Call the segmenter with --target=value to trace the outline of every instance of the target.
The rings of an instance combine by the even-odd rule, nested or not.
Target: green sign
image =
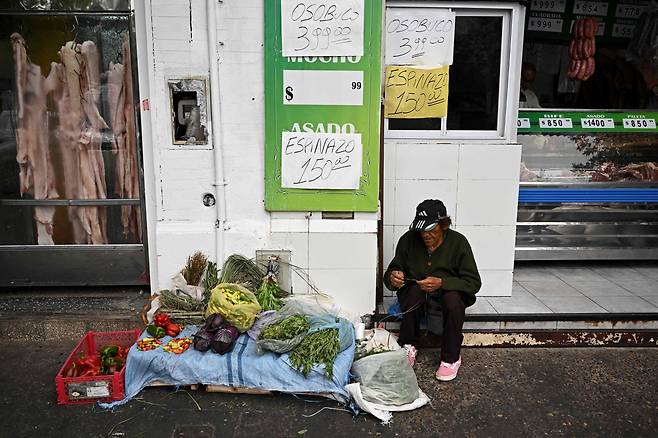
[[[272,211],[378,211],[381,88],[381,42],[383,2],[379,0],[365,0],[362,11],[345,6],[354,3],[340,0],[316,3],[293,2],[286,0],[269,0],[265,2],[265,208]],[[344,54],[334,56],[320,55],[332,44]],[[283,43],[287,53],[300,53],[305,56],[282,57]],[[362,32],[363,44],[361,49],[360,40],[352,35]],[[355,44],[348,51],[345,42]],[[308,54],[317,49],[318,57]],[[281,11],[282,3],[285,7],[283,21]],[[282,20],[286,28],[282,38]]]
[[[640,16],[648,6],[650,0],[612,0],[608,1],[596,0],[530,0],[526,17],[526,27],[527,35],[537,38],[548,39],[569,40],[572,23],[577,19],[591,17],[596,18],[599,24],[596,36],[598,41],[604,40],[612,43],[617,42],[624,45],[631,37],[634,29]]]
[[[555,110],[535,110],[533,111],[519,111],[517,122],[517,130],[518,134],[529,133],[584,133],[607,132],[658,132],[657,128],[658,112],[616,112],[582,111],[574,112]]]

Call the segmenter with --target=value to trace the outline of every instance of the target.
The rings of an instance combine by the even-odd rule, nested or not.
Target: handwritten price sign
[[[362,151],[361,134],[348,134],[293,132],[282,132],[281,186],[287,188],[312,189],[358,189],[362,170]]]
[[[449,66],[430,69],[395,66],[387,66],[385,76],[385,88],[384,117],[389,118],[438,118],[447,116],[449,72]]]
[[[405,65],[451,65],[453,61],[455,21],[455,13],[447,10],[435,8],[408,8],[404,7],[394,8],[387,8],[385,33],[386,37],[386,64]]]
[[[363,56],[364,0],[335,0],[328,2],[317,2],[310,0],[303,2],[296,0],[281,0],[281,9],[282,55],[286,57],[311,56]]]

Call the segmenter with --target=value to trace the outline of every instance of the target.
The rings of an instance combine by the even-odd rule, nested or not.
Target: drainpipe
[[[207,0],[206,7],[207,32],[210,87],[211,124],[214,168],[214,182],[216,201],[215,209],[216,215],[215,250],[218,267],[222,267],[224,260],[224,235],[226,219],[226,192],[225,188],[223,150],[221,143],[220,118],[218,65],[216,27],[216,0]]]

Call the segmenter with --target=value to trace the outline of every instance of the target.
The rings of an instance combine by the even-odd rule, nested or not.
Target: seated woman
[[[450,381],[456,377],[461,363],[460,349],[463,339],[462,330],[465,314],[465,308],[475,303],[476,299],[475,295],[481,287],[481,281],[471,248],[465,236],[449,228],[452,220],[447,214],[445,205],[439,200],[428,199],[420,203],[416,209],[416,215],[408,231],[400,239],[396,248],[395,255],[384,275],[384,283],[390,290],[396,290],[403,314],[398,344],[403,345],[416,343],[418,339],[420,319],[424,311],[424,304],[429,293],[438,294],[442,310],[444,327],[441,346],[441,361],[435,375],[439,381]]]

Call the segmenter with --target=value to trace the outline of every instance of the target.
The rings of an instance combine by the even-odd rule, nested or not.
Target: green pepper
[[[107,357],[114,357],[118,354],[119,348],[118,346],[105,346],[100,352],[100,354],[102,358]]]
[[[151,325],[147,326],[147,333],[156,338],[160,338],[165,336],[165,329],[161,327],[159,327],[155,325]]]

